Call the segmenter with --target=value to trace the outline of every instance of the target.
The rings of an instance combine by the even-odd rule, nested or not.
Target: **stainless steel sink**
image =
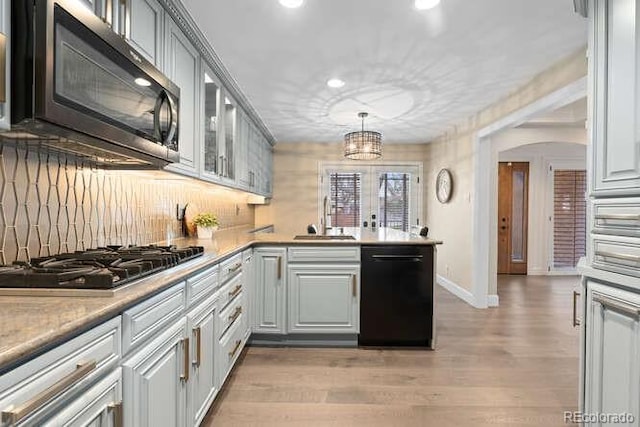
[[[325,235],[310,234],[306,235],[296,235],[293,240],[355,240],[355,237],[351,235]]]

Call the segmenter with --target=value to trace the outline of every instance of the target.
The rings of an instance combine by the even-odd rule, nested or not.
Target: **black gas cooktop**
[[[200,246],[177,248],[173,246],[109,246],[46,257],[34,258],[28,263],[19,262],[6,266],[0,266],[0,288],[51,288],[74,289],[111,289],[132,281],[175,266],[203,254],[204,248]]]

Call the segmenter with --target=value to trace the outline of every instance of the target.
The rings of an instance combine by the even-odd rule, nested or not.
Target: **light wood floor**
[[[342,349],[248,348],[204,421],[203,426],[408,426],[564,426],[563,411],[577,411],[578,369],[578,330],[571,327],[571,288],[579,282],[576,277],[546,277],[502,276],[499,280],[500,308],[477,311],[438,286],[436,291],[437,311],[437,351]]]

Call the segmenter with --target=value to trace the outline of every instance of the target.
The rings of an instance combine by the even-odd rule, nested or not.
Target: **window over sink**
[[[355,165],[351,162],[325,163],[320,164],[319,218],[322,218],[325,196],[328,200],[327,225],[334,227],[361,227],[366,222],[367,226],[386,227],[406,231],[413,225],[420,225],[422,192],[420,178],[422,174],[422,164],[418,162],[407,163],[371,164],[360,164]]]

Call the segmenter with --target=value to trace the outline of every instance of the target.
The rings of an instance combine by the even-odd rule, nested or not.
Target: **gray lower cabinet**
[[[185,425],[187,406],[187,389],[190,371],[189,342],[186,329],[187,325],[186,318],[182,317],[171,325],[159,336],[137,350],[135,354],[123,363],[123,372],[124,422],[126,426],[146,427],[179,426]]]
[[[288,268],[288,333],[359,333],[359,285],[360,265],[320,264],[290,264]]]
[[[588,279],[586,283],[585,332],[585,383],[584,412],[588,414],[618,414],[627,413],[635,416],[635,421],[632,425],[640,425],[640,359],[637,354],[640,349],[640,294],[630,292]]]
[[[122,403],[122,370],[118,368],[81,395],[71,403],[51,417],[48,417],[42,426],[51,427],[63,426],[68,427],[82,427],[86,426],[99,427],[113,427],[121,426],[123,404]]]
[[[121,400],[119,380],[120,376],[119,366],[121,354],[121,318],[116,317],[54,348],[32,360],[0,376],[0,426],[39,426],[48,423],[52,425],[86,425],[85,421],[97,426],[110,425],[114,415],[108,411],[110,407],[117,408]]]
[[[261,333],[286,334],[286,277],[285,273],[287,248],[281,247],[266,247],[254,250],[253,272],[254,282],[253,300],[254,304],[253,311],[254,315],[253,332]]]
[[[190,335],[191,352],[190,365],[191,372],[189,380],[188,397],[189,406],[188,411],[189,416],[187,426],[197,426],[205,416],[210,405],[219,390],[216,380],[216,343],[217,339],[216,328],[216,318],[218,314],[218,309],[215,298],[211,298],[191,311],[187,316],[187,324]]]

